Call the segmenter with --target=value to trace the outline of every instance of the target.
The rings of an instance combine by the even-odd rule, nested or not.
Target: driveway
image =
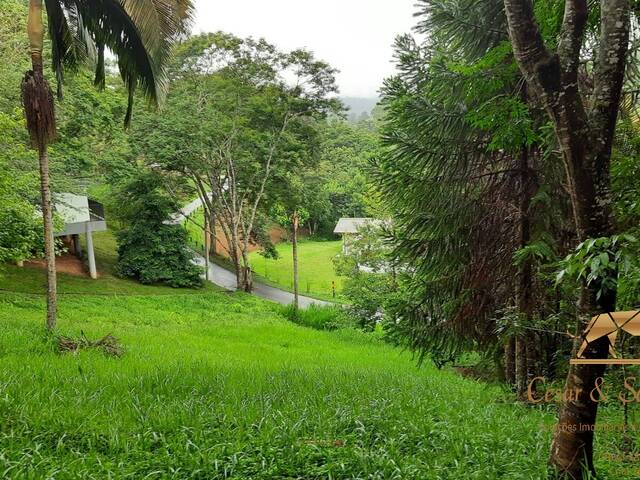
[[[293,304],[294,300],[293,293],[270,286],[254,281],[252,294],[265,299],[284,305],[288,305]],[[209,281],[214,284],[230,291],[236,291],[236,278],[235,273],[210,261],[209,270]],[[174,224],[179,224],[184,223],[189,215],[199,208],[202,203],[200,198],[191,202],[171,217],[167,223]],[[299,296],[299,304],[300,308],[307,308],[311,305],[327,306],[332,303],[303,296]],[[205,258],[201,255],[194,252],[195,258],[194,263],[205,268]]]

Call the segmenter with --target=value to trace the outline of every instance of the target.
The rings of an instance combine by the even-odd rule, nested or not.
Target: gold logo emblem
[[[626,312],[619,312],[603,313],[592,318],[588,326],[582,336],[583,342],[578,351],[575,359],[571,359],[570,363],[574,365],[595,364],[618,365],[627,365],[640,364],[640,359],[625,359],[619,358],[615,348],[615,344],[618,336],[621,332],[625,332],[635,337],[640,336],[640,311],[628,311]],[[613,358],[609,359],[587,359],[583,358],[584,353],[590,344],[604,337],[608,337],[610,353]]]

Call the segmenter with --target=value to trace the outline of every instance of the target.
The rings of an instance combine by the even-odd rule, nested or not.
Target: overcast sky
[[[264,37],[268,41],[286,50],[305,47],[340,71],[338,82],[342,96],[375,97],[383,79],[393,73],[392,54],[392,45],[396,35],[409,32],[414,23],[413,13],[415,0],[196,0],[197,9],[195,27],[195,33],[221,30],[240,36]]]

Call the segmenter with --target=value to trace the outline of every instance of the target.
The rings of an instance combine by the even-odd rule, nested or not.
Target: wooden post
[[[206,209],[205,208],[204,215],[204,247],[205,269],[206,269],[205,274],[205,279],[209,282],[209,269],[210,261],[209,263],[210,257],[210,248],[209,246],[210,242],[210,238],[209,221]]]

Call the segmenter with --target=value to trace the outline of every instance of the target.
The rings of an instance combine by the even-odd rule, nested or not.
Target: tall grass
[[[355,328],[356,324],[347,314],[343,308],[339,306],[321,306],[313,304],[305,309],[295,309],[293,305],[283,306],[279,306],[279,312],[286,318],[293,323],[318,330],[325,330],[329,331],[336,330],[343,328]]]
[[[170,289],[146,287],[130,292],[130,283],[109,277],[93,282],[61,276],[62,288],[83,294],[61,295],[59,326],[62,335],[77,338],[83,331],[90,340],[112,333],[126,349],[123,358],[112,358],[92,349],[73,354],[60,354],[43,335],[44,297],[0,291],[0,477],[5,478],[74,478],[325,479],[545,479],[546,463],[554,410],[516,405],[498,388],[463,378],[451,370],[438,370],[428,363],[419,369],[410,354],[383,343],[374,336],[351,329],[327,330],[340,310],[317,308],[298,318],[299,326],[287,320],[291,313],[251,296],[210,290],[177,294]],[[10,268],[2,283],[14,290],[44,291],[41,271]],[[597,434],[598,451],[616,451],[618,435]],[[606,478],[621,479],[619,465],[599,459],[599,466]],[[620,422],[619,409],[604,407],[601,422]]]
[[[246,295],[209,292],[200,295],[116,297],[62,296],[59,325],[64,335],[98,338],[110,332],[122,342],[127,352],[118,360],[94,351],[84,351],[76,355],[59,355],[42,336],[43,299],[0,293],[0,470],[5,478],[234,478],[257,479],[292,478],[542,478],[548,438],[537,425],[551,420],[547,415],[518,406],[495,403],[501,392],[427,366],[418,370],[410,356],[359,332],[348,330],[325,332],[297,326],[274,312],[274,306]]]

